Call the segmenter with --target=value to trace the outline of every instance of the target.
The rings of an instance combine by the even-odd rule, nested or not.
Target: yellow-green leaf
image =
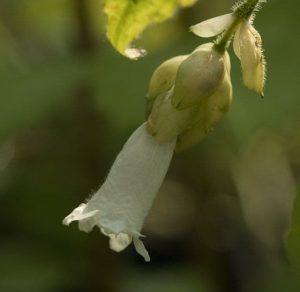
[[[105,5],[104,10],[107,17],[107,36],[111,43],[116,49],[120,53],[130,58],[135,59],[143,55],[145,51],[141,49],[135,49],[131,47],[131,43],[149,24],[162,22],[173,15],[177,8],[189,6],[195,3],[198,0],[105,0]]]

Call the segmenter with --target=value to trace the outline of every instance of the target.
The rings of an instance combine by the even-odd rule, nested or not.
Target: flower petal
[[[71,214],[64,218],[63,223],[63,224],[68,226],[71,222],[76,221],[87,219],[92,217],[98,213],[98,211],[96,210],[89,212],[83,214],[83,210],[85,209],[86,205],[87,204],[80,204],[78,207],[73,210]]]
[[[110,247],[116,251],[120,251],[126,248],[133,239],[137,252],[143,256],[147,262],[149,256],[143,245],[139,239],[141,230],[146,216],[161,185],[168,169],[175,148],[176,138],[167,143],[159,143],[150,135],[146,132],[146,125],[144,122],[130,137],[117,157],[110,171],[106,180],[102,186],[86,204],[82,204],[69,215],[63,222],[69,223],[75,220],[79,220],[79,229],[85,231],[90,231],[96,224],[104,234],[110,237]]]
[[[212,18],[205,21],[199,23],[190,27],[191,31],[198,36],[206,38],[215,36],[221,33],[225,30],[232,24],[235,19],[235,16],[231,13]]]
[[[239,26],[234,36],[233,41],[233,49],[236,56],[240,59],[240,26]]]
[[[109,238],[110,236],[110,240],[109,244],[111,249],[117,252],[123,251],[132,241],[132,237],[129,235],[125,233],[120,233],[118,234],[108,234]]]
[[[139,254],[144,258],[146,262],[149,262],[150,261],[150,257],[149,254],[146,249],[142,241],[137,237],[133,237],[133,242],[136,250],[138,254]]]
[[[262,49],[262,43],[261,38],[259,34],[252,25],[252,24],[245,20],[241,25],[239,31],[239,45],[236,44],[235,52],[240,59],[242,68],[244,84],[250,89],[254,90],[258,93],[263,96],[263,91],[265,80],[265,61]]]

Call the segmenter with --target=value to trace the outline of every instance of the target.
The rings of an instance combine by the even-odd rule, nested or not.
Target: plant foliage
[[[104,10],[107,17],[107,36],[111,43],[117,51],[126,56],[131,57],[128,53],[127,49],[131,47],[131,42],[142,33],[145,28],[151,24],[161,22],[169,18],[173,15],[177,8],[190,6],[196,2],[196,0],[106,0]],[[136,50],[133,58],[137,57],[142,54],[142,50]]]

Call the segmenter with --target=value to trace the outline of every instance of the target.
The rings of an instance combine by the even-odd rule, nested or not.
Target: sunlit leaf
[[[106,0],[104,10],[107,17],[107,37],[115,48],[122,54],[132,59],[135,59],[145,54],[144,49],[136,49],[131,47],[131,43],[149,24],[162,22],[173,15],[177,8],[190,6],[196,2],[196,0]]]

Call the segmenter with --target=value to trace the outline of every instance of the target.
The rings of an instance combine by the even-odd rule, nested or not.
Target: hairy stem
[[[228,47],[238,27],[243,20],[248,19],[250,18],[254,11],[255,11],[260,0],[246,0],[242,2],[238,2],[233,8],[233,14],[235,15],[235,19],[233,23],[231,25],[215,42],[214,49],[220,52],[225,52],[225,51]]]

